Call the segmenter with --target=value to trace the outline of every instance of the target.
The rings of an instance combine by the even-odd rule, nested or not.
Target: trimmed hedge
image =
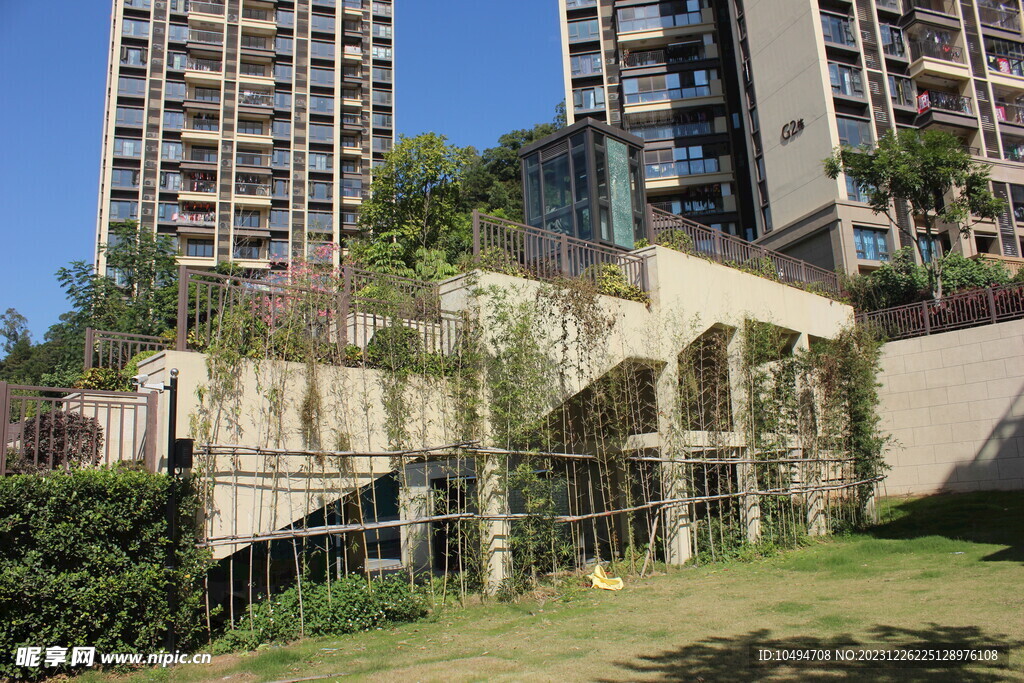
[[[156,652],[164,648],[168,625],[174,623],[178,650],[185,651],[196,643],[201,633],[201,587],[197,581],[206,569],[204,554],[195,549],[195,496],[189,483],[162,475],[118,467],[35,475],[15,475],[0,479],[0,673],[0,678],[34,678],[68,671],[64,669],[15,667],[14,654],[19,646],[52,647],[95,647],[99,653]],[[176,572],[166,568],[168,547],[166,508],[172,485],[176,487],[180,504]],[[170,591],[176,591],[177,608],[172,616],[168,601]]]

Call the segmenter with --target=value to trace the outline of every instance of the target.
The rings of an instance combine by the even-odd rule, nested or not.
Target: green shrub
[[[599,293],[624,299],[644,303],[649,303],[649,295],[638,286],[628,282],[622,268],[615,264],[607,263],[597,266],[592,266],[585,275],[592,275],[595,280]]]
[[[138,367],[141,362],[157,354],[159,352],[155,350],[149,350],[140,352],[131,358],[125,366],[122,373],[130,382],[131,378],[137,376],[139,373]]]
[[[130,376],[118,370],[111,368],[103,368],[93,367],[83,373],[73,388],[103,391],[127,391],[131,389],[130,382]]]
[[[328,584],[303,581],[301,585],[301,614],[298,588],[294,587],[252,606],[251,615],[245,614],[214,643],[213,650],[219,652],[256,649],[261,644],[293,640],[304,634],[308,637],[341,635],[374,629],[385,624],[414,621],[427,615],[426,603],[404,577],[391,577],[370,582],[359,576],[349,576]]]
[[[69,672],[65,669],[16,668],[13,655],[19,646],[97,647],[97,653],[154,652],[162,649],[167,628],[173,623],[182,652],[195,645],[201,632],[201,585],[196,582],[205,570],[203,554],[196,550],[194,526],[195,498],[188,482],[175,481],[181,503],[176,571],[166,568],[168,545],[165,513],[172,482],[167,476],[120,468],[104,468],[40,475],[17,475],[0,479],[0,620],[0,678],[28,678]],[[177,610],[171,614],[168,590],[176,590]]]
[[[394,324],[378,330],[367,345],[366,352],[366,358],[371,365],[393,371],[411,368],[419,359],[422,354],[422,343],[419,333],[415,330],[400,324]]]
[[[682,230],[674,229],[669,229],[659,233],[656,239],[656,243],[662,246],[684,253],[692,255],[697,255],[693,239],[688,233]]]

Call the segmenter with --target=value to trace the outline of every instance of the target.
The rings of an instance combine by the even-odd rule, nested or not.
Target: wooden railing
[[[96,330],[92,328],[86,328],[84,359],[84,368],[88,370],[94,367],[115,369],[120,370],[136,355],[142,352],[151,350],[158,351],[166,349],[169,344],[163,339],[157,336],[129,334],[117,332]]]
[[[768,270],[761,274],[786,284],[817,289],[826,294],[837,296],[840,292],[839,278],[837,274],[806,262],[756,245],[687,219],[649,206],[648,211],[648,222],[652,235],[652,241],[657,242],[669,236],[670,232],[679,232],[687,238],[685,248],[694,254],[729,266],[757,271]]]
[[[14,385],[0,382],[0,475],[45,472],[50,470],[103,465],[124,461],[142,462],[151,471],[156,471],[157,394]]]
[[[857,315],[857,321],[872,328],[881,336],[890,340],[904,339],[1017,319],[1024,318],[1024,284],[1017,283],[972,290],[951,295],[941,299],[894,307]]]
[[[601,266],[610,265],[619,268],[628,283],[648,291],[646,260],[623,249],[600,244],[487,215],[473,211],[473,240],[474,258],[485,263],[493,258],[505,259],[509,266],[539,280],[549,281],[564,277],[582,277],[597,282]]]
[[[451,353],[462,329],[460,314],[442,310],[437,284],[344,266],[339,277],[324,278],[321,285],[314,283],[301,286],[288,283],[238,277],[180,268],[176,350],[202,350],[223,337],[226,325],[234,325],[233,334],[249,335],[259,333],[270,335],[287,327],[291,340],[314,340],[317,344],[337,346],[342,353],[347,346],[357,346],[364,351],[378,330],[398,324],[415,330],[429,353]]]

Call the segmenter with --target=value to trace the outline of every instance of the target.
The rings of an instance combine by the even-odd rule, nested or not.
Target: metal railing
[[[274,95],[270,93],[254,91],[241,91],[238,97],[238,103],[244,105],[266,107],[274,107]]]
[[[235,182],[235,193],[240,195],[264,197],[269,197],[271,188],[269,184],[263,184],[240,182]]]
[[[622,271],[628,283],[648,291],[646,260],[627,251],[491,216],[473,211],[473,254],[479,260],[487,260],[496,253],[509,261],[509,265],[535,278],[548,281],[568,277],[581,277],[596,282],[604,265],[614,265]]]
[[[973,103],[971,98],[948,92],[930,90],[921,92],[918,95],[919,110],[923,112],[931,108],[958,113],[973,115]]]
[[[121,369],[137,354],[146,351],[157,351],[166,349],[168,345],[164,339],[155,336],[131,334],[117,332],[96,330],[92,328],[87,328],[85,334],[84,368],[88,370],[94,367],[104,368]]]
[[[674,214],[648,206],[648,220],[654,243],[666,237],[666,233],[676,232],[686,236],[683,240],[687,248],[695,255],[729,266],[747,270],[752,269],[756,272],[786,284],[812,287],[834,296],[840,293],[839,278],[837,274],[806,262],[750,243],[737,237],[729,235]]]
[[[186,69],[189,70],[216,73],[220,73],[222,70],[222,61],[194,58],[189,57],[186,63]]]
[[[197,12],[216,15],[224,15],[225,11],[225,5],[222,3],[194,1],[190,1],[187,5],[187,12]]]
[[[1003,102],[995,102],[994,106],[996,117],[998,121],[1020,125],[1024,125],[1024,107]]]
[[[224,38],[222,33],[216,32],[193,29],[189,31],[189,41],[198,43],[214,45],[223,45]]]
[[[911,54],[914,60],[924,57],[928,57],[956,63],[963,64],[964,60],[962,49],[960,47],[950,43],[940,43],[929,41],[910,41],[909,44]]]
[[[239,165],[257,167],[269,167],[271,162],[271,155],[265,154],[245,152],[240,151],[236,153],[236,164]]]
[[[857,321],[872,328],[889,340],[902,339],[1024,318],[1024,283],[1015,283],[957,293],[941,299],[894,307],[856,315]]]
[[[156,469],[157,394],[16,385],[0,382],[0,476],[112,464],[119,461],[142,461],[151,471]]]
[[[269,10],[246,7],[242,9],[242,17],[246,19],[251,19],[261,21],[270,21],[270,14]]]
[[[212,194],[217,192],[217,181],[204,179],[191,179],[186,176],[183,180],[180,192],[187,192]]]
[[[979,3],[978,8],[979,19],[983,24],[1017,32],[1021,27],[1019,10],[994,5],[990,6],[986,6]]]
[[[907,0],[907,10],[908,12],[914,9],[920,9],[955,16],[956,11],[953,3],[945,0]]]
[[[625,66],[634,67],[682,63],[704,59],[707,54],[702,43],[693,43],[652,50],[628,52],[623,59]]]
[[[449,354],[456,349],[463,328],[461,313],[442,310],[437,284],[343,266],[336,279],[325,280],[318,289],[265,280],[242,278],[189,269],[183,266],[179,270],[177,351],[201,351],[220,338],[226,326],[237,325],[240,317],[256,319],[271,333],[286,325],[292,334],[335,346],[342,351],[351,344],[365,350],[378,330],[398,325],[415,330],[427,352]]]

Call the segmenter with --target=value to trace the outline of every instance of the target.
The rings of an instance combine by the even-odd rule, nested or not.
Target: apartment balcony
[[[218,185],[211,172],[206,174],[200,174],[200,177],[186,175],[182,180],[181,186],[178,193],[178,202],[194,202],[205,203],[215,201],[218,189]]]
[[[723,89],[721,80],[711,80],[706,85],[692,86],[631,94],[626,96],[624,103],[624,112],[631,113],[666,110],[681,106],[691,107],[720,102],[722,99]]]
[[[190,29],[189,33],[188,42],[190,46],[197,46],[209,48],[212,47],[218,49],[223,48],[224,38],[223,32],[195,29]]]
[[[617,40],[620,45],[628,49],[641,49],[660,46],[685,36],[708,32],[714,28],[714,11],[709,8],[703,8],[698,11],[686,12],[675,16],[675,25],[665,26],[666,16],[636,21],[620,26]]]
[[[363,61],[364,53],[361,47],[349,45],[345,45],[340,54],[342,60],[346,62],[355,63],[360,63]]]
[[[273,93],[260,91],[240,90],[238,97],[238,103],[241,108],[254,108],[264,110],[269,110],[274,108],[274,97]]]
[[[658,164],[645,164],[645,186],[648,191],[665,190],[693,184],[703,184],[717,182],[729,182],[733,178],[731,157],[727,155],[722,157],[680,161]]]
[[[918,108],[919,114],[915,124],[922,127],[934,125],[939,128],[950,129],[959,129],[951,132],[962,132],[962,130],[977,130],[978,124],[974,109],[972,99],[958,94],[932,90],[925,90],[918,93]]]
[[[187,3],[186,10],[190,17],[194,15],[201,17],[205,20],[208,19],[223,20],[225,15],[225,3],[198,1],[191,1]]]
[[[206,86],[219,88],[222,81],[223,63],[218,60],[190,58],[186,62],[186,68],[184,74],[185,82],[194,86]]]
[[[363,15],[363,10],[367,0],[342,0],[343,9],[343,13],[346,17],[353,18],[361,18]]]
[[[260,169],[270,169],[273,155],[267,154],[243,151],[236,151],[236,166]]]
[[[623,68],[642,68],[656,66],[681,64],[709,59],[715,59],[719,56],[718,45],[706,45],[701,42],[694,42],[652,50],[639,50],[626,53],[623,60]]]
[[[993,106],[996,120],[1000,123],[1001,127],[1012,127],[1024,133],[1024,107],[1019,105],[1002,102],[996,102]]]
[[[930,26],[940,26],[953,30],[959,30],[960,24],[955,4],[952,0],[906,0],[906,12],[900,23],[905,27],[924,22]]]
[[[241,14],[241,21],[242,25],[268,35],[275,35],[277,30],[276,17],[273,11],[261,8],[243,7]]]
[[[217,213],[210,204],[207,209],[183,208],[173,215],[169,222],[181,228],[195,227],[212,228],[216,228],[217,218]]]
[[[964,52],[962,48],[952,43],[941,43],[930,41],[909,41],[909,47],[912,61],[910,67],[909,75],[913,78],[918,78],[923,75],[959,81],[967,81],[970,77],[970,70],[966,64]]]
[[[900,0],[876,0],[875,5],[880,12],[887,12],[896,15],[903,15],[903,8]]]
[[[1003,4],[996,2],[985,3],[979,1],[977,5],[979,18],[983,28],[1012,33],[1014,38],[1019,39],[1021,28],[1020,12],[1016,9],[1016,4]]]
[[[202,144],[217,143],[220,138],[220,130],[219,121],[215,119],[204,119],[195,118],[187,120],[185,128],[181,130],[182,141]]]
[[[271,205],[271,186],[267,183],[243,182],[234,183],[235,203],[249,206],[268,207]]]
[[[1024,137],[1020,136],[1007,135],[1003,135],[1002,139],[1004,159],[1019,163],[1024,162]]]

